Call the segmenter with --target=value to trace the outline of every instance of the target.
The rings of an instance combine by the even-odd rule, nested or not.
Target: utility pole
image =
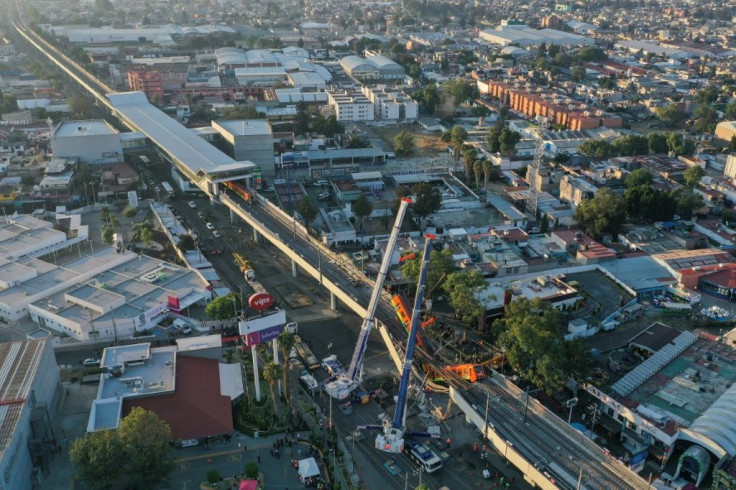
[[[488,417],[490,398],[490,391],[488,391],[487,396],[487,400],[485,409],[484,430],[484,435],[483,433],[484,438],[488,438],[487,431],[488,433]]]

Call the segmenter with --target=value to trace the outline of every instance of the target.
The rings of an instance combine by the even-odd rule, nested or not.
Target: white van
[[[190,325],[189,325],[182,319],[178,318],[172,323],[172,327],[179,332],[180,332],[185,335],[189,335],[192,333],[192,329]]]
[[[275,179],[273,183],[273,185],[286,185],[286,180],[284,179]]]

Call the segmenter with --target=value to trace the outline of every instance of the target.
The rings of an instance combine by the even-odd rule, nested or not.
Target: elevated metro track
[[[493,380],[473,385],[457,378],[451,382],[450,392],[453,399],[466,415],[488,438],[496,448],[525,473],[527,479],[541,488],[574,488],[582,468],[582,488],[606,490],[611,488],[643,490],[649,487],[644,480],[590,442],[582,440],[582,435],[542,407],[534,405],[522,420],[525,403],[516,388]],[[229,208],[231,213],[248,223],[258,234],[271,242],[300,269],[313,277],[359,316],[364,316],[368,293],[365,287],[351,291],[349,274],[325,259],[328,252],[304,233],[296,233],[294,221],[259,196],[259,204],[248,204],[235,194],[224,190],[223,178],[191,179],[207,194]],[[14,3],[14,27],[21,36],[131,129],[143,132],[159,145],[164,144],[138,124],[132,124],[107,98],[113,91],[21,22],[19,13]],[[406,342],[406,330],[396,317],[390,296],[386,293],[381,296],[376,315],[379,330],[394,361],[400,369],[400,354]],[[429,353],[419,350],[416,354],[439,370],[443,366]],[[198,174],[194,168],[187,168],[186,162],[177,162],[177,166],[183,166],[187,175]],[[486,401],[491,401],[487,425],[484,419]],[[168,154],[176,152],[164,147],[161,151]]]

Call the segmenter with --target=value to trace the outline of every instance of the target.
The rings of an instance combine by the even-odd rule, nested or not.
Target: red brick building
[[[129,86],[132,91],[143,91],[149,99],[149,101],[155,98],[159,100],[163,97],[164,92],[161,71],[130,71],[128,74],[128,82]]]

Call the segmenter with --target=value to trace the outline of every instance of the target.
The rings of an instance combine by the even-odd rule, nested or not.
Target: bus
[[[173,188],[168,182],[164,181],[160,184],[168,196],[174,196],[175,193]]]

